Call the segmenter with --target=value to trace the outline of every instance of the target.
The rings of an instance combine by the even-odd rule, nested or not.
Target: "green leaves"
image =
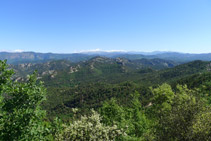
[[[151,112],[155,114],[155,115],[157,114],[158,116],[163,113],[168,111],[171,110],[172,106],[173,105],[171,105],[175,96],[175,95],[172,90],[170,85],[166,84],[164,84],[162,85],[157,88],[153,89],[151,87],[151,90],[153,94],[153,96],[151,100],[152,106],[153,107]]]
[[[154,129],[156,129],[155,133],[156,137],[156,140],[206,140],[210,139],[210,133],[205,130],[207,129],[209,130],[210,121],[211,121],[209,117],[210,113],[208,109],[205,102],[199,98],[201,97],[194,97],[200,95],[199,91],[189,90],[186,85],[182,86],[178,85],[176,90],[177,91],[173,92],[170,86],[166,84],[164,84],[159,87],[155,89],[152,89],[154,96],[152,99],[152,104],[153,106],[149,108],[154,114],[154,122],[155,124]]]
[[[1,91],[0,90],[1,97],[1,118],[0,123],[1,127],[0,140],[23,140],[28,139],[26,140],[40,139],[44,137],[45,131],[45,124],[43,119],[45,118],[45,111],[41,110],[40,106],[41,102],[45,99],[45,90],[42,83],[37,84],[36,79],[36,73],[29,76],[27,81],[23,83],[19,82],[15,82],[11,80],[12,75],[13,71],[7,69],[6,61],[0,61],[0,81]]]
[[[197,115],[193,121],[193,125],[191,129],[191,132],[189,133],[192,139],[203,140],[211,140],[211,113],[210,111],[211,109],[207,109],[207,110],[198,114]]]
[[[139,98],[140,94],[138,92],[134,92],[136,93],[131,94],[131,101],[128,101],[128,107],[125,107],[118,105],[116,100],[115,99],[111,99],[109,102],[105,102],[100,110],[100,112],[103,118],[102,117],[102,122],[106,124],[107,125],[118,125],[116,126],[120,129],[124,129],[128,136],[125,139],[127,138],[127,140],[140,140],[142,136],[146,134],[149,130],[150,123],[148,119],[146,117],[140,103]]]

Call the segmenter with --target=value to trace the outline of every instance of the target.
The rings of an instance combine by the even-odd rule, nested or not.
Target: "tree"
[[[172,90],[171,86],[165,83],[163,84],[157,88],[153,89],[151,87],[151,89],[153,96],[151,99],[152,106],[150,108],[150,112],[151,116],[155,116],[161,118],[164,113],[168,113],[171,110],[172,106],[173,100],[175,96],[174,92]]]
[[[128,136],[125,138],[123,139],[128,140],[142,140],[142,136],[149,131],[149,121],[146,117],[144,113],[143,109],[139,100],[140,95],[138,92],[134,92],[136,93],[131,94],[131,99],[132,100],[128,101],[128,105],[129,106],[125,107],[118,105],[116,100],[115,99],[111,99],[109,102],[105,102],[100,110],[100,112],[103,118],[102,119],[103,123],[104,123],[107,125],[112,125],[116,124],[119,129],[124,129],[126,132]]]
[[[110,126],[115,124],[116,121],[118,121],[118,123],[124,123],[125,121],[125,115],[123,107],[118,105],[116,99],[112,98],[110,101],[106,102],[105,101],[101,109],[100,110],[100,114],[103,116],[102,121],[105,124]]]
[[[45,89],[42,82],[37,83],[36,78],[36,73],[32,74],[33,75],[28,76],[28,80],[26,82],[22,82],[12,81],[12,77],[14,73],[12,70],[8,69],[8,66],[5,61],[0,61],[0,103],[1,101],[0,108],[1,112],[0,127],[0,140],[25,140],[23,139],[32,140],[34,139],[39,140],[43,140],[48,134],[48,123],[44,121],[45,115],[45,111],[41,110],[40,105],[45,98]]]
[[[211,140],[211,114],[210,110],[211,110],[209,107],[208,109],[202,112],[198,113],[192,123],[193,124],[190,130],[189,135],[191,140]]]
[[[197,135],[193,137],[193,133],[197,134],[198,135],[208,136],[205,131],[205,128],[201,128],[202,126],[207,124],[210,123],[209,120],[208,115],[210,114],[204,114],[204,120],[201,116],[203,115],[197,115],[200,113],[204,113],[205,109],[205,105],[203,101],[198,98],[198,100],[195,96],[195,95],[199,95],[196,91],[187,89],[187,86],[182,86],[178,85],[177,88],[176,93],[172,91],[170,86],[166,84],[165,84],[153,90],[153,91],[155,95],[153,99],[153,100],[157,99],[155,100],[152,107],[152,111],[159,110],[160,107],[160,109],[159,114],[155,114],[156,120],[155,119],[156,125],[155,124],[156,134],[156,140],[196,140]],[[202,137],[199,138],[207,140],[206,139],[208,138]],[[167,97],[169,98],[163,96],[164,94],[169,96]]]

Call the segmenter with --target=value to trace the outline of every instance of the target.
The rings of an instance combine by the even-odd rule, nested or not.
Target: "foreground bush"
[[[168,84],[164,84],[159,87],[153,90],[153,94],[154,96],[152,100],[154,104],[150,107],[151,111],[151,115],[154,115],[155,127],[154,125],[156,140],[162,140],[169,141],[167,140],[190,141],[194,140],[198,141],[207,140],[207,141],[211,139],[211,134],[210,130],[211,124],[211,112],[210,114],[211,107],[205,103],[208,103],[198,96],[202,95],[195,90],[191,90],[186,87],[188,86],[182,86],[178,85],[175,93]]]
[[[41,110],[40,104],[45,98],[45,89],[41,83],[37,84],[36,79],[36,74],[29,76],[27,81],[23,83],[17,82],[12,81],[13,71],[8,69],[8,66],[6,65],[6,61],[0,61],[0,140],[43,140],[48,138],[49,132],[49,128],[48,130],[49,124],[44,121],[45,115],[45,111]]]
[[[114,140],[123,136],[127,136],[126,135],[121,129],[118,129],[116,125],[112,126],[106,126],[100,122],[101,120],[101,118],[99,114],[93,110],[92,109],[92,114],[89,116],[82,116],[80,120],[75,120],[72,124],[68,125],[64,125],[64,129],[62,133],[61,133],[57,136],[57,140],[76,140],[89,141],[96,140],[101,141],[108,140]]]

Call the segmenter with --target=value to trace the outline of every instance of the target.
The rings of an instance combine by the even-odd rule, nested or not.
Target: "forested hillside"
[[[27,139],[52,140],[155,140],[211,140],[211,129],[209,125],[211,124],[211,95],[210,91],[211,83],[211,62],[198,60],[182,64],[173,61],[160,59],[141,59],[111,58],[99,56],[94,57],[80,62],[72,62],[68,60],[58,60],[35,63],[22,63],[7,66],[5,62],[1,61],[0,70],[1,114],[0,126],[1,134],[0,140],[23,140]]]
[[[39,79],[41,79],[46,82],[47,85],[57,85],[58,83],[62,86],[66,85],[70,86],[75,85],[80,83],[95,82],[106,82],[113,83],[125,81],[130,77],[138,77],[135,75],[143,76],[142,74],[167,68],[171,68],[179,64],[172,61],[157,59],[150,59],[130,60],[123,58],[117,58],[113,59],[113,58],[102,57],[98,56],[82,62],[77,63],[73,63],[67,60],[49,61],[45,63],[38,63],[34,64],[30,63],[26,63],[17,65],[10,66],[15,69],[17,78],[15,79],[21,79],[19,78],[27,75],[25,74],[31,74],[35,70],[37,70]]]

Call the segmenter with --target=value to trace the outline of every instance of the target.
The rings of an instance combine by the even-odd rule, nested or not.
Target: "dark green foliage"
[[[124,83],[114,85],[103,83],[92,83],[85,85],[81,85],[77,87],[73,88],[61,88],[59,89],[53,88],[47,91],[54,93],[52,94],[54,95],[50,94],[47,96],[48,101],[43,105],[48,112],[49,117],[50,116],[59,115],[68,115],[67,117],[72,115],[71,108],[76,108],[74,107],[80,108],[85,112],[89,109],[93,108],[97,109],[102,106],[103,102],[111,99],[112,98],[116,98],[121,105],[127,106],[129,105],[128,101],[130,101],[132,97],[129,95],[137,90],[140,94],[141,92],[140,100],[142,100],[144,105],[148,103],[148,97],[150,97],[150,92],[149,88],[144,87],[136,85],[135,83],[130,82],[126,82]]]

